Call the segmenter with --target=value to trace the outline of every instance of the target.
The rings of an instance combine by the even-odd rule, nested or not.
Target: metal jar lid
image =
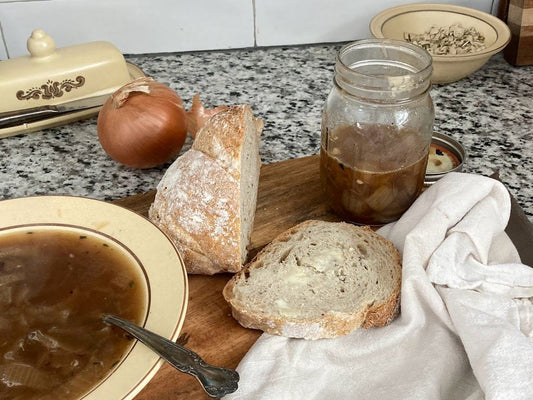
[[[464,148],[459,142],[447,135],[438,132],[434,132],[432,138],[425,178],[425,185],[430,185],[434,183],[449,172],[460,172],[466,159],[466,153]]]

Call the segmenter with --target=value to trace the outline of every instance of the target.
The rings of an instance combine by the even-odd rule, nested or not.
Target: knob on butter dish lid
[[[0,62],[0,112],[4,112],[40,106],[60,104],[65,102],[113,92],[133,79],[132,73],[123,56],[115,46],[108,42],[103,41],[93,42],[61,48],[56,48],[54,39],[40,29],[35,29],[27,41],[29,55],[10,59]]]

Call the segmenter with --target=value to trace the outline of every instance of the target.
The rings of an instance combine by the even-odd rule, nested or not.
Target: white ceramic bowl
[[[48,229],[84,232],[88,235],[97,236],[128,255],[145,285],[145,306],[144,327],[174,341],[178,338],[185,316],[188,298],[188,284],[186,271],[180,255],[167,237],[153,224],[147,219],[127,209],[98,200],[67,196],[37,196],[0,201],[0,235],[7,235],[25,229]],[[157,355],[139,342],[134,341],[128,352],[106,378],[99,383],[84,396],[82,400],[128,400],[134,398],[155,374],[163,362]]]
[[[501,51],[509,43],[511,35],[509,28],[505,23],[493,15],[477,10],[460,6],[442,4],[422,3],[416,3],[387,9],[376,15],[370,22],[370,33],[377,38],[404,39],[404,33],[422,34],[432,27],[446,27],[456,24],[460,24],[465,28],[473,27],[485,37],[485,48],[477,52],[457,55],[433,55],[433,67],[432,82],[438,84],[454,82],[463,78],[478,70],[495,54]]]

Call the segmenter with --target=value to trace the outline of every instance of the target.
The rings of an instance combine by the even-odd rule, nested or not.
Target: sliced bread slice
[[[223,294],[231,308],[233,316],[242,326],[262,330],[267,333],[289,337],[309,339],[330,338],[344,335],[360,327],[385,326],[398,314],[401,283],[401,267],[400,256],[393,244],[367,227],[362,227],[340,222],[309,220],[298,225],[281,234],[269,244],[241,271],[232,277],[223,290]]]

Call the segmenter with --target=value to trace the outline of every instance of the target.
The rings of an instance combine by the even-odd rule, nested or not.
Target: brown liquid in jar
[[[423,136],[414,131],[378,124],[359,126],[344,126],[328,132],[321,149],[321,181],[329,204],[338,215],[345,220],[362,224],[379,225],[396,220],[407,210],[420,193],[423,187],[428,155],[429,143]]]

